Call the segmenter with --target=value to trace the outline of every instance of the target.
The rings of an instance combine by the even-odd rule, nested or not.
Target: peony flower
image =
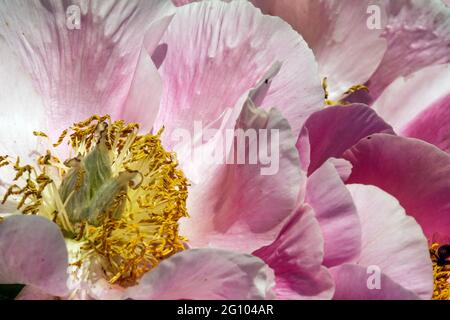
[[[67,29],[63,2],[7,1],[0,6],[3,62],[1,74],[9,76],[2,80],[2,115],[1,178],[4,197],[0,226],[1,282],[27,284],[19,298],[110,299],[201,299],[330,298],[334,287],[329,273],[322,265],[323,242],[317,221],[308,205],[297,201],[304,180],[295,146],[296,137],[308,115],[322,107],[323,94],[313,55],[302,39],[280,19],[264,16],[251,5],[244,2],[229,4],[210,2],[183,7],[176,11],[165,1],[109,1],[74,2],[81,10],[81,29]],[[216,146],[218,139],[198,140],[196,136],[189,144],[173,143],[172,137],[180,128],[192,132],[195,120],[202,120],[208,128],[236,130],[240,128],[275,129],[280,132],[279,169],[274,175],[260,175],[261,165],[210,164],[187,157],[189,148],[208,150]]]
[[[2,80],[2,135],[0,180],[5,195],[0,210],[0,253],[5,258],[0,265],[0,283],[22,283],[27,285],[18,298],[109,299],[327,299],[361,298],[392,299],[430,298],[433,290],[433,271],[427,241],[419,225],[406,212],[421,222],[422,204],[443,193],[438,179],[430,172],[430,184],[438,184],[416,208],[387,187],[375,181],[367,182],[378,187],[358,185],[347,186],[343,183],[367,183],[357,176],[373,174],[371,153],[359,160],[360,139],[375,133],[389,141],[389,149],[411,140],[393,136],[392,128],[365,105],[325,108],[320,68],[304,39],[279,18],[266,16],[246,1],[204,1],[174,8],[166,1],[74,1],[81,14],[80,29],[66,28],[66,6],[56,1],[5,1],[0,7],[0,54],[11,63],[0,64],[1,72],[9,78]],[[234,163],[239,143],[224,144],[222,136],[242,130],[266,131],[272,147],[279,143],[276,170],[267,175],[261,174],[268,164]],[[365,82],[361,76],[329,78],[329,99],[356,89],[353,84]],[[392,175],[408,199],[420,199],[421,193],[408,188],[408,177]],[[369,287],[368,270],[380,271],[374,288]],[[258,139],[249,138],[244,145],[246,152],[257,148]],[[198,121],[214,134],[206,138],[197,128]],[[334,139],[339,132],[346,132],[342,140]],[[442,157],[434,148],[429,157]],[[336,126],[322,125],[333,118]],[[393,152],[397,162],[403,155]],[[382,170],[391,170],[388,162]]]

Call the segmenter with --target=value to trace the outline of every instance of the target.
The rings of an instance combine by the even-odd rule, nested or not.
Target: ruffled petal
[[[389,45],[380,65],[375,73],[371,78],[369,82],[370,94],[374,99],[378,97],[388,85],[401,76],[406,76],[428,66],[450,62],[450,48],[448,44],[450,41],[450,7],[446,6],[442,0],[397,0],[393,1],[386,1],[386,9],[388,17],[388,22],[383,35]]]
[[[331,162],[327,162],[309,177],[307,182],[306,201],[313,208],[325,241],[324,249],[325,255],[323,265],[330,267],[351,261],[360,255],[361,245],[361,227],[359,217],[351,196]]]
[[[344,157],[352,163],[353,167],[352,174],[347,182],[352,183],[371,184],[379,187],[397,198],[408,214],[413,216],[421,226],[429,240],[449,235],[450,225],[450,165],[450,156],[432,145],[419,140],[382,134],[377,134],[363,140],[351,149],[344,153]]]
[[[52,295],[61,296],[67,293],[67,288],[66,284],[67,278],[68,256],[64,238],[59,228],[53,223],[45,218],[34,216],[13,215],[0,222],[0,255],[2,258],[0,261],[0,283],[11,284],[23,284],[30,285],[44,292]]]
[[[262,259],[274,270],[275,274],[276,284],[274,290],[278,299],[329,299],[333,296],[334,290],[333,282],[330,274],[326,268],[322,266],[323,254],[323,240],[320,228],[313,211],[310,207],[305,206],[300,208],[288,223],[286,224],[276,240],[270,245],[255,251],[254,254]]]
[[[273,273],[262,260],[254,256],[213,249],[190,249],[177,254],[163,261],[153,270],[143,276],[138,285],[127,290],[126,297],[140,300],[144,299],[173,300],[177,299],[204,300],[220,300],[224,299],[243,300],[265,299],[271,297],[270,290],[273,285]]]
[[[189,191],[188,208],[191,218],[181,221],[181,233],[187,236],[194,247],[205,246],[209,245],[232,250],[237,250],[249,253],[274,241],[286,220],[296,207],[300,189],[305,184],[305,179],[300,169],[298,154],[295,145],[295,139],[292,135],[289,124],[276,109],[268,111],[256,108],[247,102],[239,118],[237,129],[255,133],[253,138],[245,139],[245,151],[246,159],[245,164],[237,164],[243,152],[236,148],[226,159],[231,164],[218,164],[210,168],[205,167],[202,177],[205,178],[201,183],[193,184]],[[251,163],[249,154],[257,149],[261,142],[267,145],[267,150],[271,150],[270,157],[266,159],[258,156],[255,164]],[[261,130],[267,130],[267,136],[261,135]],[[238,144],[244,146],[238,139],[234,141]]]
[[[308,133],[310,148],[310,162],[308,170],[309,175],[317,169],[328,159],[332,157],[340,158],[343,152],[354,145],[363,138],[375,133],[393,133],[392,128],[386,123],[372,110],[366,106],[361,104],[355,104],[348,106],[338,106],[330,107],[315,113],[305,123]],[[301,146],[302,140],[300,138],[296,145],[301,153]]]
[[[377,68],[386,50],[386,41],[380,37],[383,31],[383,25],[385,14],[383,10],[384,6],[382,1],[354,0],[317,0],[313,1],[305,0],[251,0],[255,5],[261,8],[264,12],[272,15],[279,16],[292,25],[305,39],[314,52],[319,65],[320,75],[328,78],[329,91],[331,99],[338,99],[352,86],[366,82]],[[368,9],[370,5],[375,5],[379,8],[380,24],[377,28],[368,28]]]
[[[152,1],[140,0],[122,1],[118,0],[108,1],[75,1],[75,8],[79,9],[81,16],[80,29],[70,30],[67,25],[66,11],[68,3],[54,0],[46,1],[22,1],[3,1],[0,6],[0,33],[21,61],[46,105],[43,121],[46,127],[57,134],[74,122],[82,120],[95,113],[104,114],[111,114],[114,118],[126,116],[127,111],[133,113],[133,108],[128,108],[126,113],[122,112],[135,72],[145,32],[156,20],[172,14],[174,7],[170,1],[162,0]],[[16,106],[8,105],[1,108],[13,108]],[[162,33],[153,33],[160,38]]]
[[[273,107],[278,108],[289,121],[295,134],[298,134],[304,121],[311,113],[320,109],[323,104],[324,96],[314,57],[304,40],[281,19],[262,15],[260,11],[245,1],[234,1],[230,3],[219,1],[205,1],[178,7],[177,13],[159,46],[166,47],[165,57],[159,69],[163,79],[164,89],[160,111],[156,120],[155,128],[165,127],[164,143],[169,146],[173,143],[170,138],[173,129],[182,128],[193,131],[195,121],[201,121],[204,126],[210,126],[217,129],[220,125],[217,121],[227,108],[233,107],[242,95],[255,86],[273,65],[278,64],[280,69],[278,73],[254,99],[256,105],[267,110]]]
[[[395,198],[375,186],[353,185],[348,186],[354,200],[360,216],[362,229],[362,243],[361,254],[357,261],[359,265],[367,267],[376,266],[381,272],[400,285],[423,299],[430,299],[433,291],[433,271],[429,251],[428,243],[421,228],[413,218],[408,216]]]

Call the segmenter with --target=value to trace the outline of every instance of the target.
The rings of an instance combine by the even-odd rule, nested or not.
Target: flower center
[[[434,242],[430,248],[430,252],[433,265],[434,283],[433,300],[450,300],[450,245],[440,245]]]
[[[0,166],[11,165],[16,172],[14,184],[10,185],[3,199],[3,203],[12,199],[18,203],[17,208],[24,214],[35,214],[47,217],[59,225],[69,243],[75,241],[80,245],[76,261],[72,261],[72,266],[79,267],[86,261],[96,261],[96,268],[102,270],[106,279],[112,284],[117,283],[123,286],[133,285],[145,273],[156,266],[160,261],[184,249],[185,239],[178,234],[178,220],[183,217],[187,217],[186,202],[187,196],[187,182],[182,171],[178,170],[175,155],[163,149],[160,139],[161,131],[156,134],[138,135],[138,124],[126,124],[122,121],[111,121],[109,116],[102,117],[95,115],[85,121],[76,124],[62,133],[58,140],[50,149],[59,147],[65,140],[70,147],[71,154],[66,161],[61,161],[49,150],[43,155],[38,155],[36,166],[21,165],[19,158],[12,162],[8,156],[0,157]],[[48,139],[46,134],[34,131],[35,135]]]

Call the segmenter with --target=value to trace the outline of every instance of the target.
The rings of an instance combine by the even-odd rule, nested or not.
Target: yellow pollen
[[[50,148],[59,146],[66,142],[74,157],[61,162],[49,149],[44,155],[39,155],[34,166],[22,164],[18,157],[14,161],[8,156],[0,156],[0,167],[9,166],[16,172],[14,183],[9,186],[3,198],[2,204],[12,197],[17,204],[17,208],[24,214],[35,214],[48,218],[59,225],[67,239],[81,243],[81,259],[71,265],[81,267],[81,260],[96,258],[101,261],[104,276],[109,282],[127,286],[135,284],[142,275],[156,266],[162,260],[184,249],[187,240],[178,234],[178,219],[188,216],[186,205],[188,183],[178,165],[174,154],[167,151],[163,148],[160,138],[162,129],[155,135],[149,134],[139,135],[139,126],[134,123],[127,124],[123,121],[112,121],[110,116],[95,115],[86,120],[75,124],[69,129],[64,131]],[[40,132],[34,132],[35,136],[48,139],[47,134]]]
[[[430,253],[433,265],[434,283],[433,300],[450,300],[450,265],[439,265],[438,260],[438,250],[440,245],[436,243],[433,243],[430,248]]]

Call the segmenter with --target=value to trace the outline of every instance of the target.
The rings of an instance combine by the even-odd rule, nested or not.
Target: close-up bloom
[[[450,7],[441,0],[172,0],[3,0],[0,9],[0,298],[24,300],[367,300],[450,300],[450,127],[450,32]],[[13,284],[16,294],[5,294]]]

